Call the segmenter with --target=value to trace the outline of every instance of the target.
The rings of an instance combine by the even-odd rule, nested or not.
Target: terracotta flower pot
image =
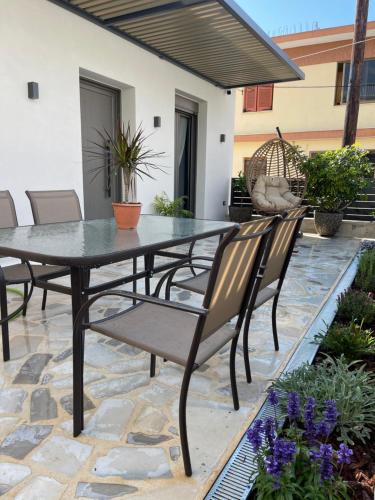
[[[136,228],[138,223],[141,211],[142,203],[112,203],[114,214],[118,228],[121,229],[132,229]]]

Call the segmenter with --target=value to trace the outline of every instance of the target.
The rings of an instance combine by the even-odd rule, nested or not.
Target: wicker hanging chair
[[[253,207],[260,213],[273,214],[282,212],[287,209],[296,207],[301,205],[306,189],[306,178],[299,169],[303,161],[301,156],[297,149],[281,137],[278,137],[266,142],[255,152],[248,165],[246,173],[246,180]],[[279,199],[275,185],[282,193],[283,201],[278,205],[275,200]],[[273,191],[277,195],[275,199],[267,198],[267,193]],[[266,184],[266,191],[265,196],[261,196],[258,191],[263,189]]]

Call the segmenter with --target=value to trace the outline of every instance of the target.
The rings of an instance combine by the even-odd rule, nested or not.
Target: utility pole
[[[365,49],[365,44],[367,23],[369,0],[357,0],[355,25],[354,32],[354,42],[352,52],[347,100],[343,138],[343,146],[354,144],[356,138],[358,119],[360,101],[361,81],[361,75]]]

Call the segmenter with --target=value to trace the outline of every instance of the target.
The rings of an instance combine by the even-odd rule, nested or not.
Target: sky
[[[356,0],[242,0],[235,0],[265,32],[271,36],[309,30],[317,27],[322,28],[351,24],[354,23]],[[368,20],[375,20],[375,0],[369,0],[369,11]]]

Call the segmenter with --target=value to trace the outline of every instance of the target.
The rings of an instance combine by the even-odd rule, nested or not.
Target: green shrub
[[[321,333],[315,336],[315,342],[319,344],[321,351],[336,357],[343,355],[349,361],[359,360],[362,356],[375,354],[375,338],[371,330],[364,330],[361,325],[352,322],[348,325],[344,325],[337,323],[333,323],[326,333]]]
[[[338,308],[336,315],[336,321],[340,323],[348,323],[355,321],[362,324],[364,328],[371,327],[375,322],[375,302],[367,293],[359,290],[348,289],[346,292],[340,295],[337,301]]]
[[[274,389],[281,391],[282,408],[286,411],[287,403],[287,393],[292,392],[299,393],[301,400],[301,404],[305,404],[308,397],[315,397],[317,404],[317,418],[323,418],[324,402],[328,400],[335,400],[339,411],[338,424],[335,430],[338,440],[346,443],[353,444],[353,438],[363,442],[370,437],[371,430],[375,429],[375,373],[364,371],[364,365],[358,368],[358,362],[349,363],[342,357],[335,360],[328,356],[322,363],[315,365],[306,364],[286,374],[274,383]]]
[[[244,172],[240,171],[238,172],[238,176],[239,177],[235,178],[234,184],[234,188],[241,192],[246,193],[248,192],[246,178]]]
[[[375,292],[375,249],[369,249],[362,253],[359,262],[357,273],[355,280],[355,285],[359,288],[365,292],[371,293]]]
[[[156,195],[153,202],[153,207],[156,214],[164,216],[177,217],[190,218],[194,215],[191,211],[184,209],[184,202],[187,197],[183,196],[179,197],[174,200],[170,200],[165,192],[160,195]]]
[[[368,179],[373,173],[373,167],[368,159],[368,151],[354,146],[347,146],[334,151],[328,151],[319,153],[305,161],[301,167],[302,172],[307,176],[307,187],[306,196],[312,205],[317,206],[319,211],[333,213],[342,212],[353,201],[358,198],[358,194],[369,184]]]

